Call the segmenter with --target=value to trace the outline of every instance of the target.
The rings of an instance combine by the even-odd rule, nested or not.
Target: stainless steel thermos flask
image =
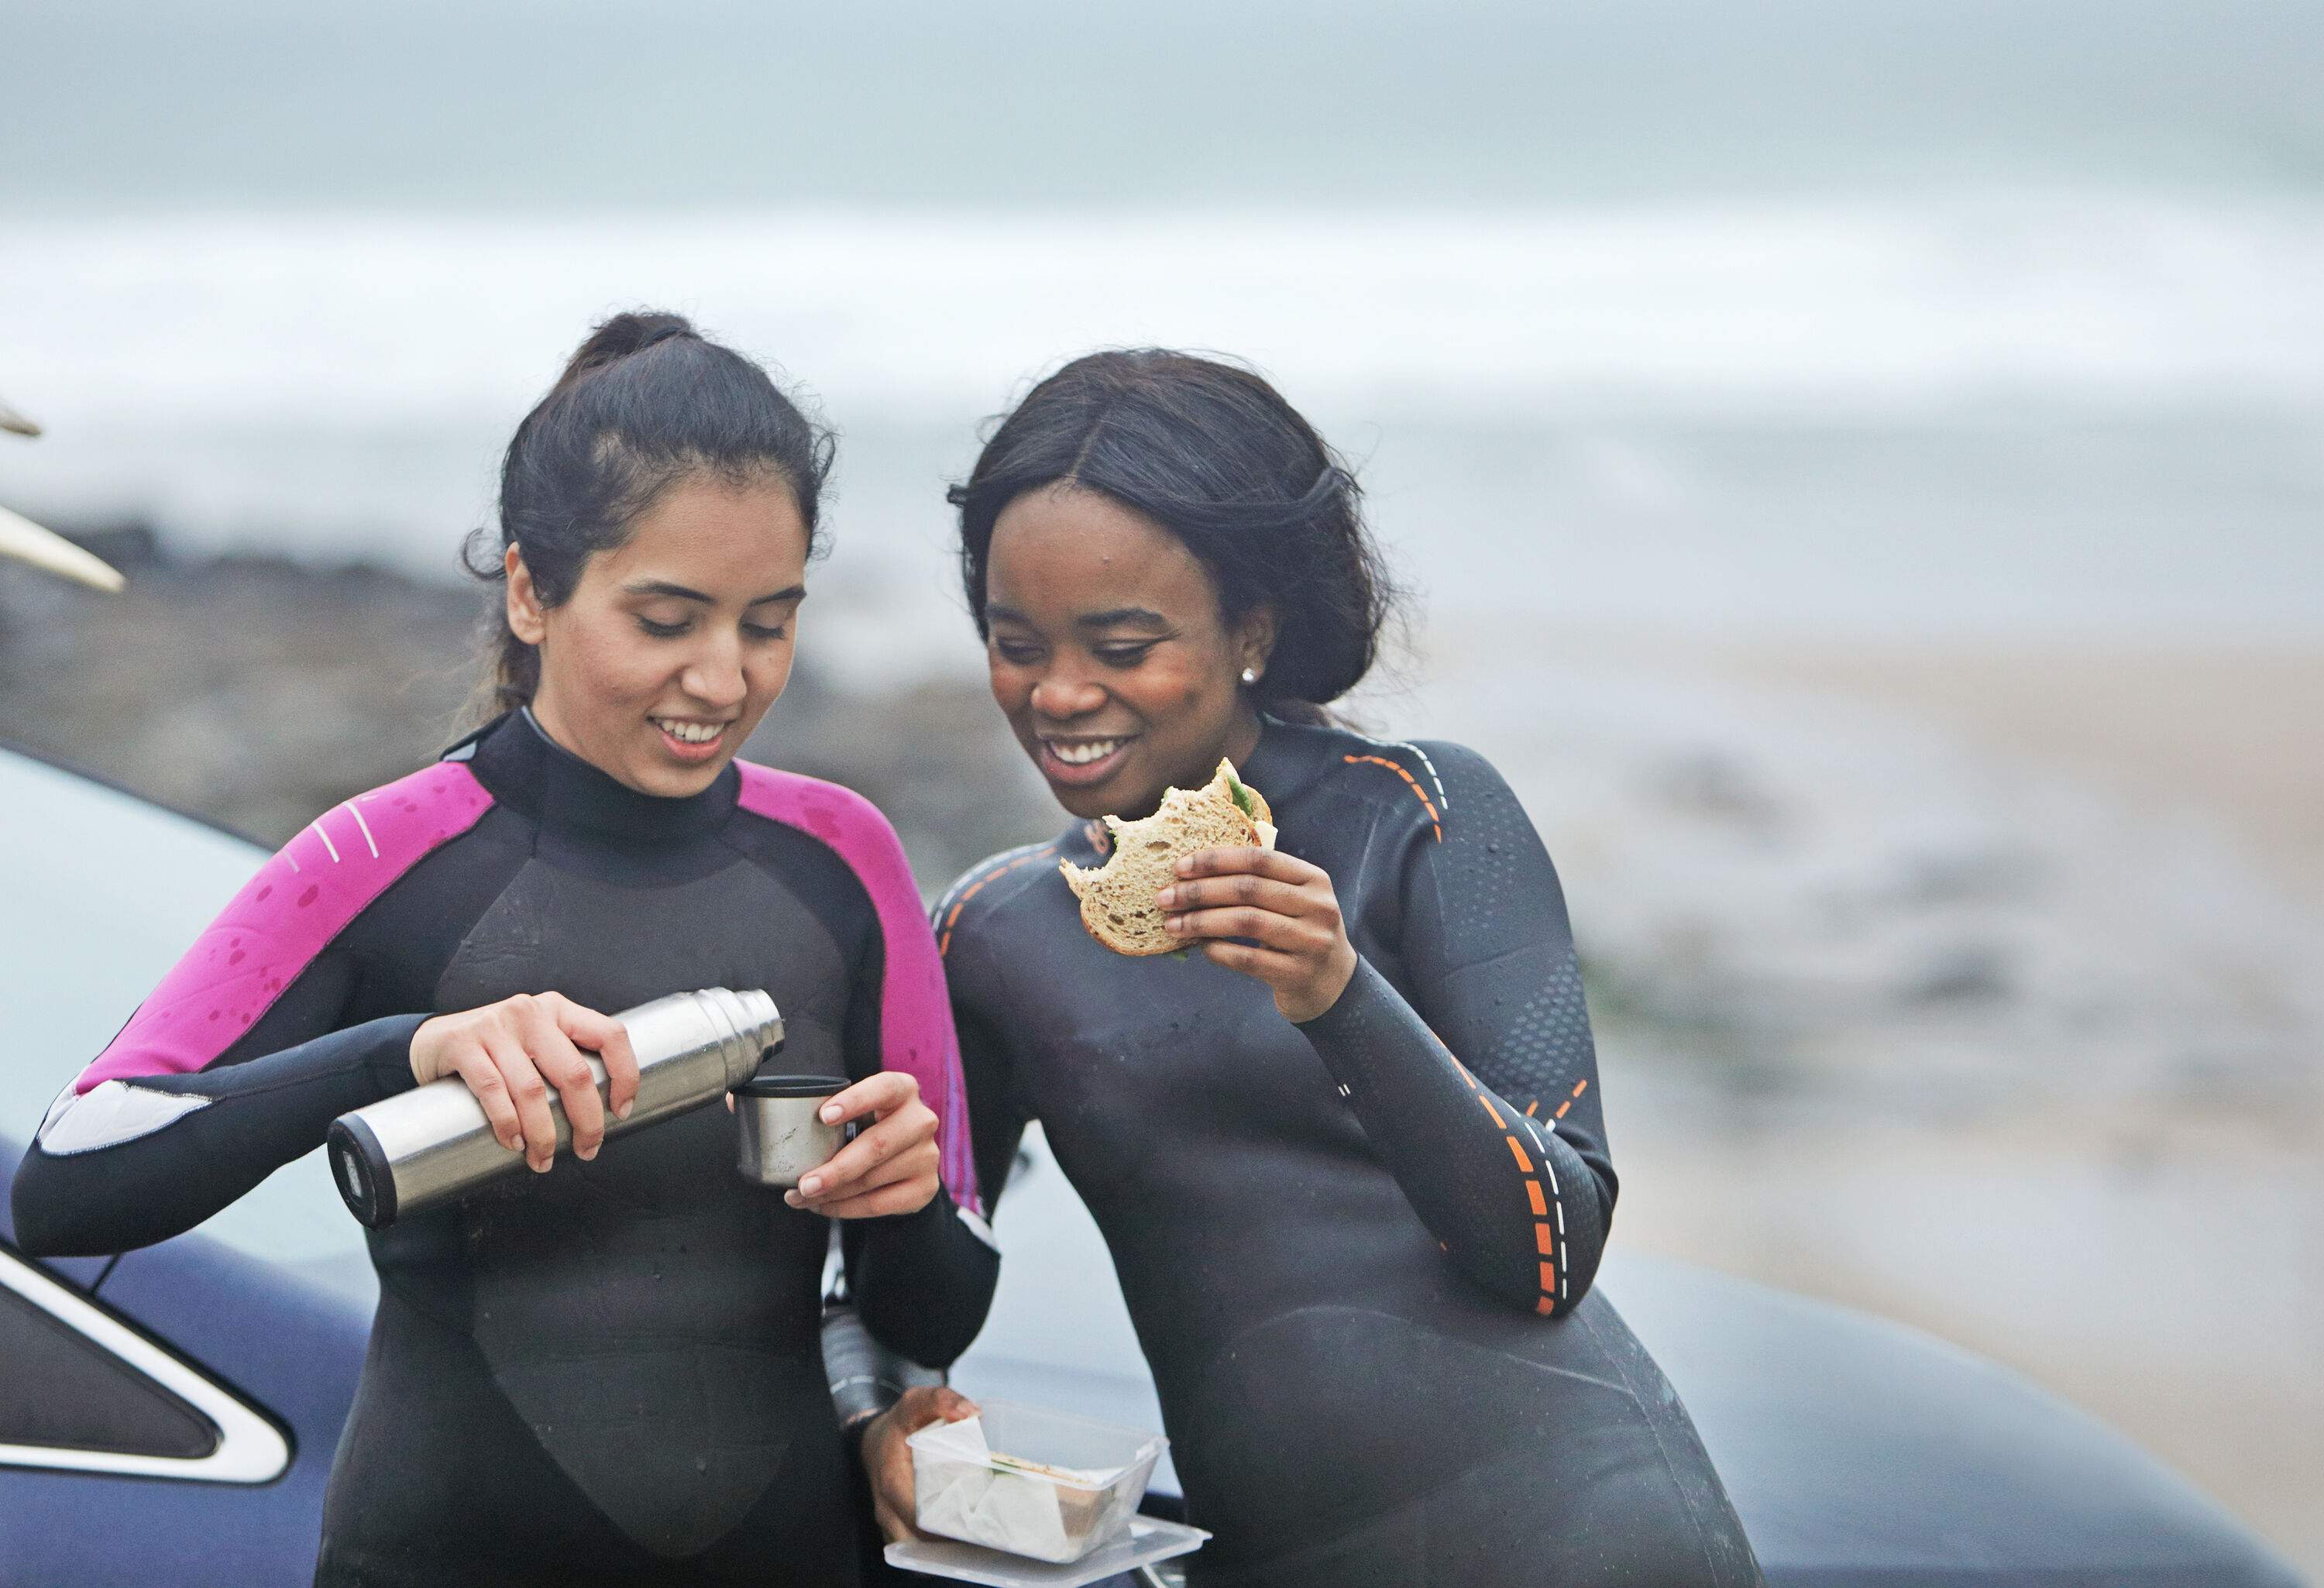
[[[327,1146],[336,1181],[345,1202],[361,1223],[374,1229],[523,1168],[524,1156],[502,1146],[465,1080],[449,1076],[342,1115],[328,1129]],[[632,1113],[623,1121],[606,1115],[607,1140],[712,1102],[749,1078],[767,1053],[782,1043],[783,1022],[767,992],[712,988],[659,998],[619,1013],[639,1066],[639,1085]],[[553,1089],[549,1097],[560,1152],[570,1145],[570,1126]],[[609,1089],[604,1066],[586,1053],[602,1099]]]

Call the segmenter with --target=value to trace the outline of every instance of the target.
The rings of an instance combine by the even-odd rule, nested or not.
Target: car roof
[[[2171,1583],[2175,1588],[2298,1588],[2298,1577],[2192,1487],[2115,1431],[2001,1366],[1904,1325],[1685,1264],[1618,1251],[1609,1254],[1598,1280],[1680,1391],[1772,1583],[1880,1582],[1932,1585]]]

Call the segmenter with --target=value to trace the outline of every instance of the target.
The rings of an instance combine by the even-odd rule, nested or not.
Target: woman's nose
[[[716,709],[729,709],[742,703],[747,692],[747,683],[738,646],[715,646],[696,657],[681,675],[681,687],[689,697]]]
[[[1104,704],[1105,692],[1096,682],[1084,677],[1055,671],[1040,679],[1033,689],[1031,705],[1037,716],[1052,720],[1065,720],[1093,712]]]

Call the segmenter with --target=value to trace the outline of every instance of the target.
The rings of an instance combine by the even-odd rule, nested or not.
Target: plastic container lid
[[[998,1588],[1078,1588],[1148,1565],[1192,1553],[1212,1536],[1204,1530],[1154,1518],[1133,1515],[1127,1528],[1079,1561],[1066,1564],[1047,1563],[950,1539],[915,1539],[886,1546],[883,1556],[891,1567]]]
[[[782,1098],[820,1097],[833,1094],[844,1090],[853,1083],[842,1077],[805,1075],[754,1076],[734,1089],[737,1095],[758,1097]]]

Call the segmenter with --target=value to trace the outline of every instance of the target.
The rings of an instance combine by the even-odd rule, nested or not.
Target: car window
[[[218,1444],[219,1431],[206,1417],[169,1390],[88,1340],[15,1290],[0,1286],[0,1358],[9,1368],[0,1378],[0,1445],[59,1447],[195,1461],[212,1453]]]
[[[11,751],[0,750],[0,1133],[27,1145],[54,1095],[108,1042],[195,937],[267,856],[254,844]],[[344,1209],[320,1149],[285,1168],[202,1227],[204,1232],[255,1255],[350,1288],[368,1284],[361,1228]]]

